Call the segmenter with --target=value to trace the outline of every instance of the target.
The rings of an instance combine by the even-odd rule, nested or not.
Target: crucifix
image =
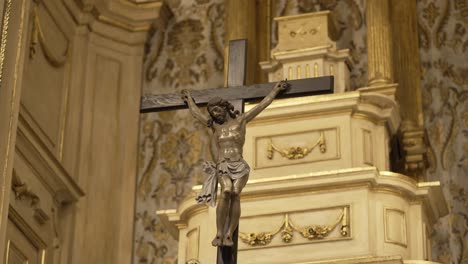
[[[185,90],[180,94],[149,95],[142,98],[141,113],[189,108],[194,117],[212,129],[217,148],[217,160],[213,162],[206,162],[204,171],[209,175],[203,186],[201,194],[197,197],[197,201],[203,203],[216,202],[217,185],[219,181],[221,188],[221,195],[217,208],[217,234],[211,243],[218,248],[217,264],[233,264],[237,263],[238,224],[240,215],[240,193],[247,182],[250,169],[248,165],[242,158],[242,150],[245,138],[246,123],[250,121],[272,102],[274,98],[283,98],[322,94],[333,92],[333,77],[329,76],[280,82],[275,85],[271,83],[245,86],[245,75],[247,45],[245,40],[235,40],[229,42],[228,77],[228,89],[222,88],[191,91]],[[244,113],[244,102],[254,102],[260,99],[264,99],[248,112]],[[198,105],[207,105],[209,116],[205,115],[199,110]]]

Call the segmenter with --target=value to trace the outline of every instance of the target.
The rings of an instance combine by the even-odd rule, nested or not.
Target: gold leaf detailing
[[[0,84],[2,83],[3,73],[3,67],[5,56],[7,40],[8,32],[9,20],[11,11],[12,1],[10,0],[5,4],[4,9],[5,7],[5,9],[3,21],[3,26],[1,34],[0,55]]]
[[[276,233],[266,232],[261,232],[259,233],[249,233],[247,234],[243,233],[239,233],[239,236],[242,241],[247,244],[251,246],[265,245],[269,244]]]
[[[296,231],[297,231],[305,238],[310,239],[308,240],[322,239],[329,235],[331,231],[333,231],[341,221],[342,225],[340,232],[341,236],[347,236],[348,232],[347,217],[347,209],[345,206],[342,213],[334,223],[330,225],[313,225],[302,227],[295,225],[291,222],[290,223],[291,227]]]
[[[273,159],[274,153],[275,151],[279,153],[280,153],[281,156],[291,160],[300,159],[301,159],[307,156],[315,147],[319,146],[320,150],[321,153],[325,153],[327,149],[326,147],[326,143],[323,131],[320,132],[320,136],[319,138],[313,146],[309,147],[291,147],[288,149],[282,149],[276,146],[271,139],[267,149],[268,155],[268,159]]]
[[[37,9],[36,5],[33,10],[33,18],[32,33],[30,47],[30,53],[29,55],[30,59],[34,59],[37,52],[35,47],[40,44],[41,49],[46,59],[52,66],[57,68],[63,66],[67,60],[68,52],[68,46],[67,44],[66,49],[62,55],[58,56],[54,55],[47,45],[40,23],[39,17]]]
[[[294,236],[294,231],[298,232],[305,238],[309,240],[318,240],[323,239],[328,236],[341,222],[340,235],[344,237],[348,236],[349,232],[348,217],[348,207],[344,207],[341,214],[335,222],[330,225],[313,225],[302,227],[294,224],[289,218],[289,214],[285,214],[282,222],[280,226],[276,231],[272,232],[244,233],[239,231],[239,237],[242,242],[250,246],[263,246],[268,245],[277,234],[281,232],[281,240],[285,243],[290,243]]]

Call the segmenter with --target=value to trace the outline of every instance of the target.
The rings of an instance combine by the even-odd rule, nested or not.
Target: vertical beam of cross
[[[246,75],[246,69],[247,39],[242,39],[240,40],[231,40],[229,43],[228,60],[227,81],[228,87],[237,87],[245,85]],[[217,264],[237,264],[238,233],[239,226],[237,227],[234,232],[232,237],[233,243],[233,247],[218,247],[217,254]],[[233,106],[242,113],[244,112],[244,101],[241,99],[229,101]],[[226,220],[226,222],[225,230],[230,222]]]

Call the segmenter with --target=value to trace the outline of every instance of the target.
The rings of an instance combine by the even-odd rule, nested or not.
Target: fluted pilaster
[[[391,28],[390,19],[389,0],[368,0],[367,3],[366,15],[368,31],[367,36],[368,62],[368,82],[369,86],[389,84],[393,83],[394,79],[393,72],[393,65],[392,58],[393,60],[391,41]]]

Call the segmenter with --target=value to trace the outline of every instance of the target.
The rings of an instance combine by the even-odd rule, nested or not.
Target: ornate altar
[[[438,182],[420,182],[401,174],[390,172],[389,147],[391,137],[396,133],[401,121],[398,106],[394,98],[396,85],[378,86],[349,91],[348,50],[336,50],[336,44],[328,38],[327,11],[297,16],[277,18],[279,31],[279,44],[271,53],[271,60],[260,64],[268,73],[270,82],[285,78],[291,79],[335,75],[335,94],[275,101],[248,126],[244,151],[244,158],[252,168],[249,181],[242,194],[241,201],[242,211],[239,230],[238,263],[281,263],[431,263],[424,260],[431,259],[431,242],[429,236],[433,223],[440,217],[447,214],[447,207]],[[209,244],[216,231],[216,208],[198,205],[193,198],[201,186],[195,186],[193,194],[176,209],[157,212],[166,223],[174,237],[179,240],[179,263],[216,263],[216,249]]]

